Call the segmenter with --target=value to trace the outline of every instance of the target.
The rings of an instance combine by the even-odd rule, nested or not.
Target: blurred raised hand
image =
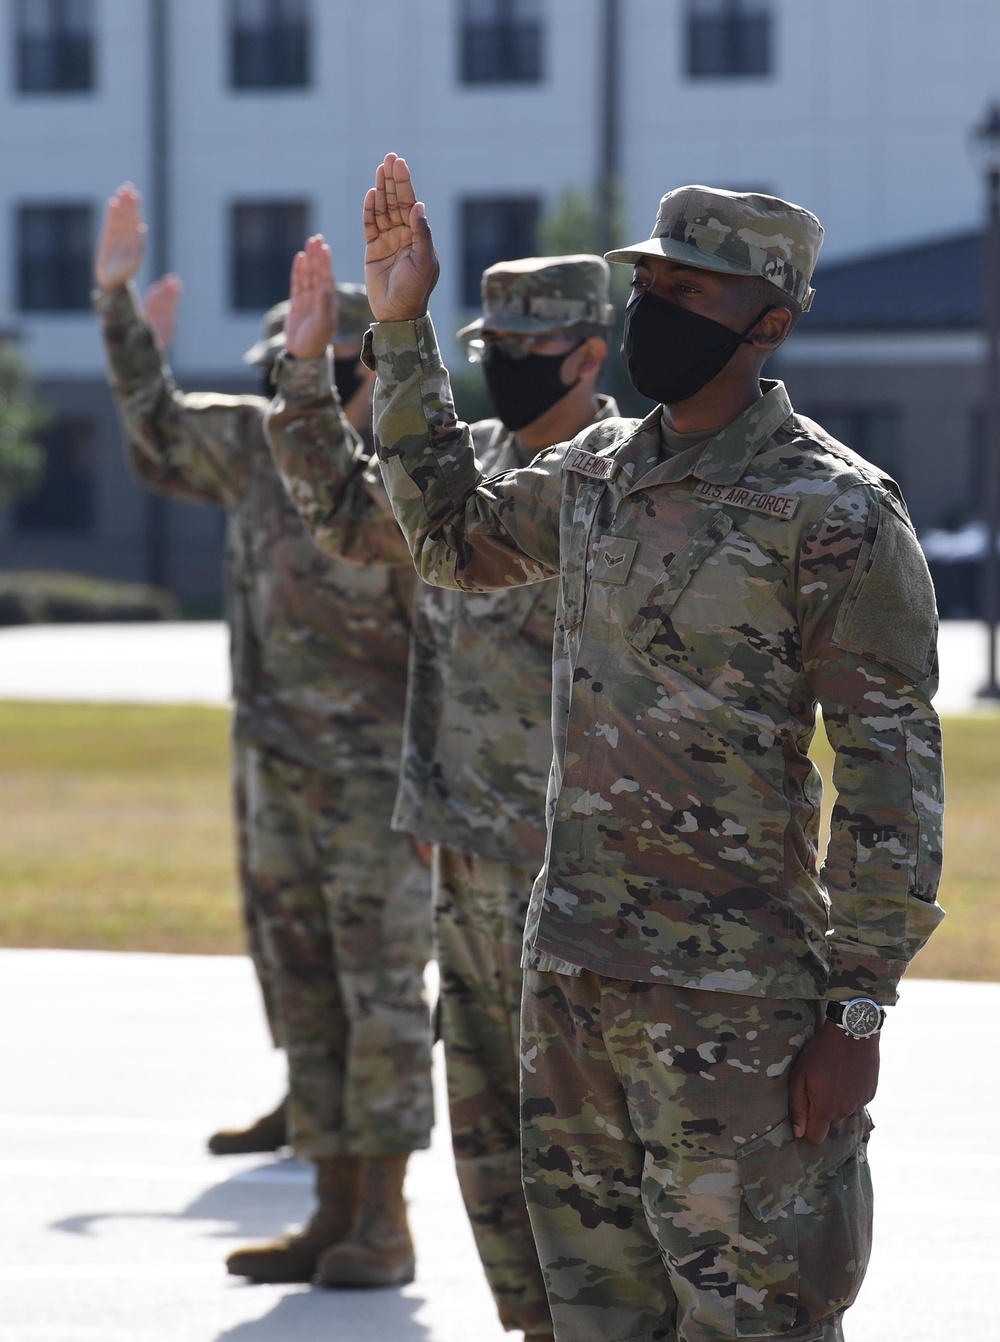
[[[154,331],[161,346],[166,350],[172,343],[175,335],[177,311],[183,288],[182,282],[176,274],[168,274],[155,281],[146,292],[143,306],[145,318]]]
[[[338,328],[338,304],[330,248],[321,235],[314,235],[307,240],[304,250],[296,254],[292,265],[289,310],[285,323],[285,342],[287,351],[297,359],[318,358],[324,354],[328,346],[334,342]]]
[[[412,320],[426,313],[430,295],[436,285],[440,269],[423,203],[416,200],[409,169],[404,159],[390,153],[376,171],[376,186],[367,193],[364,206],[365,256],[365,283],[372,311],[377,321]]]
[[[139,270],[144,256],[147,227],[141,218],[141,195],[131,183],[121,185],[108,202],[94,260],[94,274],[97,285],[105,291],[123,287]]]

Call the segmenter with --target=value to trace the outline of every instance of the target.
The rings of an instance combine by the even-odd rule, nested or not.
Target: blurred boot
[[[220,1130],[209,1137],[207,1145],[210,1152],[219,1155],[243,1154],[273,1152],[288,1144],[289,1139],[287,1120],[288,1097],[282,1100],[274,1111],[265,1115],[244,1130]]]
[[[315,1280],[317,1284],[328,1287],[366,1288],[404,1285],[412,1281],[415,1274],[414,1248],[408,1224],[403,1190],[408,1154],[369,1158],[365,1160],[355,1218],[347,1235],[320,1257]]]
[[[363,1158],[342,1155],[317,1159],[315,1163],[317,1207],[308,1223],[299,1231],[264,1244],[248,1246],[233,1252],[226,1260],[228,1271],[234,1275],[247,1277],[258,1283],[309,1282],[314,1275],[320,1255],[347,1235],[354,1221],[358,1202]]]

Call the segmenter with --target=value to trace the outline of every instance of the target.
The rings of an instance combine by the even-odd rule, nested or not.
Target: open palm
[[[389,153],[377,170],[375,187],[367,193],[364,209],[366,289],[373,313],[378,321],[411,320],[426,313],[430,295],[436,284],[440,268],[423,205],[416,200],[408,167],[404,159]]]
[[[292,266],[289,310],[285,323],[285,341],[288,352],[297,359],[319,358],[335,339],[338,326],[338,308],[330,248],[320,234],[308,239],[304,250],[297,253]]]
[[[141,219],[141,198],[137,188],[127,183],[118,188],[107,205],[102,229],[95,254],[94,269],[95,279],[99,287],[105,290],[120,288],[137,273],[142,263],[145,249],[146,226]]]

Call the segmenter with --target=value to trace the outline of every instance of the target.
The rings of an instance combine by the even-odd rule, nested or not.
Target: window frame
[[[91,268],[96,232],[96,209],[91,201],[39,201],[23,200],[15,204],[16,268],[15,291],[18,312],[36,315],[62,315],[89,312],[92,287]],[[48,254],[34,253],[29,244],[30,217],[48,214],[58,236],[62,224],[68,245],[64,248],[57,244]],[[87,240],[74,246],[71,236],[74,223],[83,225]],[[39,228],[43,221],[39,216],[34,222]],[[61,224],[54,216],[61,216]]]
[[[302,9],[302,17],[294,22],[282,23],[277,12],[285,0],[263,0],[272,14],[270,21],[255,29],[240,23],[239,9],[244,0],[229,0],[227,8],[228,36],[228,85],[231,91],[238,93],[294,92],[309,89],[312,85],[311,41],[316,9],[308,0],[294,0]],[[263,74],[255,78],[250,72],[256,62]],[[283,74],[282,61],[286,64]]]
[[[461,263],[458,269],[459,286],[458,305],[463,310],[479,310],[481,306],[481,278],[484,270],[497,262],[538,254],[538,227],[542,217],[543,207],[542,196],[534,193],[518,193],[462,196],[458,203],[459,240]],[[479,241],[473,253],[470,236],[473,211],[482,209],[488,218],[500,208],[522,207],[525,217],[514,227],[502,221],[498,222],[494,230],[497,235],[510,232],[516,235],[516,229],[527,224],[523,236],[531,238],[531,246],[527,250],[518,244],[510,249],[499,249],[491,245],[488,239]]]
[[[261,315],[276,303],[288,297],[291,262],[296,252],[301,249],[310,233],[310,221],[313,211],[312,203],[307,197],[294,198],[236,199],[229,202],[228,211],[229,278],[228,307],[232,313]],[[275,237],[282,230],[275,228],[271,239],[257,250],[240,247],[240,221],[242,212],[251,210],[270,211],[301,211],[301,231],[298,222],[288,221],[283,242]],[[262,285],[255,293],[253,287],[255,280]]]
[[[45,464],[39,484],[32,493],[10,504],[11,528],[18,537],[80,537],[94,534],[97,530],[99,422],[94,415],[85,413],[56,414],[41,432],[41,440],[45,448]],[[83,460],[77,464],[67,459],[79,452]],[[72,434],[81,427],[83,431],[76,440]]]
[[[683,45],[686,77],[692,80],[731,79],[765,79],[773,77],[775,72],[775,14],[771,0],[716,0],[722,13],[717,17],[697,14],[700,0],[688,0],[684,17],[685,28]],[[717,62],[707,62],[704,47],[713,26],[716,31],[716,38],[722,54]],[[762,55],[758,62],[754,62],[754,44],[759,45]]]
[[[12,40],[11,53],[14,66],[13,85],[19,95],[28,97],[87,94],[96,91],[96,62],[97,28],[94,0],[82,0],[89,10],[82,30],[75,32],[65,11],[71,0],[47,0],[51,11],[60,11],[45,36],[32,36],[25,22],[31,7],[37,7],[38,0],[15,0],[10,16]],[[49,58],[38,62],[41,67],[49,66],[54,72],[49,78],[31,77],[31,65],[41,55]],[[78,70],[74,77],[73,66]]]
[[[457,38],[458,56],[458,81],[463,87],[476,88],[539,85],[546,80],[546,42],[547,24],[544,10],[545,0],[529,0],[537,6],[537,17],[530,19],[519,18],[516,13],[517,0],[490,0],[503,15],[491,21],[476,20],[470,12],[475,0],[457,0],[458,10]]]

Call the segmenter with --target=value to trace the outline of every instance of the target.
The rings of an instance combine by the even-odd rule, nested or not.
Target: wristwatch
[[[850,1037],[857,1040],[870,1038],[878,1034],[886,1019],[885,1009],[873,1000],[865,997],[859,997],[843,1002],[828,1002],[825,1015]]]

